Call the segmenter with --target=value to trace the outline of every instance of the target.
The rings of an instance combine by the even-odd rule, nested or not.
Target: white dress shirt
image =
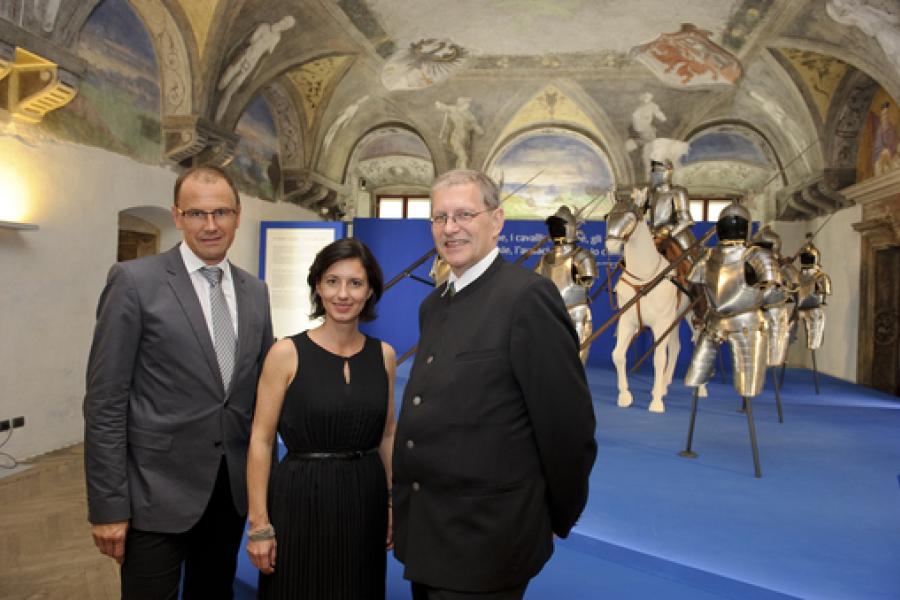
[[[461,277],[456,277],[452,270],[448,280],[448,289],[451,282],[454,286],[454,292],[457,293],[473,282],[485,272],[497,257],[499,253],[498,247],[494,247],[488,254],[463,273]]]

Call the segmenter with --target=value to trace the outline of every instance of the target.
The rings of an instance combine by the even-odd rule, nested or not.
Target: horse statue
[[[606,252],[611,255],[623,255],[625,266],[615,288],[619,307],[626,304],[663,270],[669,265],[668,261],[658,252],[650,230],[639,207],[645,202],[646,189],[633,191],[631,199],[618,201],[606,216]],[[619,393],[617,403],[622,408],[632,405],[633,398],[628,386],[626,367],[627,348],[644,327],[650,327],[656,341],[664,333],[689,303],[687,296],[668,279],[663,279],[643,296],[619,318],[616,331],[617,340],[612,356],[616,368]],[[676,327],[664,342],[657,345],[653,356],[654,380],[649,411],[659,413],[665,412],[664,398],[672,381],[680,346],[678,331]],[[707,396],[704,386],[698,393],[702,396]]]

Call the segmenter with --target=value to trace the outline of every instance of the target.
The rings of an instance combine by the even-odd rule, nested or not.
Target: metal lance
[[[581,345],[581,350],[589,347],[594,341],[598,337],[644,296],[652,290],[675,268],[692,253],[694,252],[696,248],[704,245],[712,236],[716,232],[716,227],[711,227],[701,238],[697,240],[682,254],[672,262],[655,277],[641,288],[630,300],[615,313],[599,328],[592,333]]]
[[[413,270],[418,267],[436,254],[436,248],[431,248],[428,252],[394,277],[384,285],[384,293],[400,281],[411,274]],[[528,180],[519,186],[500,200],[499,206],[510,197],[526,187],[544,171],[540,170]]]
[[[655,350],[668,336],[697,304],[703,298],[699,294],[687,307],[684,311],[682,311],[664,332],[664,333],[657,338],[652,345],[640,358],[628,372],[634,373],[651,355]]]

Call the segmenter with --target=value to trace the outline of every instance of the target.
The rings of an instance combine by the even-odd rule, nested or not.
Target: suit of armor
[[[734,383],[735,388],[742,397],[754,397],[762,391],[766,371],[767,355],[766,321],[762,309],[765,295],[769,287],[781,285],[781,275],[778,265],[770,253],[758,247],[748,246],[750,215],[748,209],[737,203],[733,203],[722,211],[717,226],[719,244],[706,252],[689,273],[688,280],[703,286],[709,305],[705,325],[699,336],[685,383],[692,388],[707,383],[712,376],[717,348],[723,341],[728,341],[732,351]]]
[[[436,255],[429,273],[429,276],[435,284],[435,287],[439,287],[449,280],[451,269],[449,264],[440,257],[440,255]]]
[[[824,307],[826,303],[826,297],[832,293],[832,286],[830,277],[820,268],[820,252],[809,240],[801,250],[800,254],[801,266],[799,276],[799,287],[797,303],[797,315],[804,323],[807,333],[807,347],[811,350],[817,350],[821,345],[824,337],[825,321]]]
[[[542,256],[535,269],[537,273],[552,280],[559,290],[576,330],[581,344],[592,334],[592,315],[590,310],[588,293],[597,275],[596,259],[590,251],[577,245],[577,219],[568,207],[564,206],[546,220],[550,237],[553,239],[553,247]],[[587,362],[589,348],[585,348],[580,354],[583,363]]]
[[[655,238],[671,238],[681,247],[682,251],[687,250],[696,240],[691,228],[695,223],[690,215],[688,191],[683,187],[672,185],[673,164],[667,160],[663,162],[651,161],[651,190],[649,196],[647,210],[649,214],[649,224]]]
[[[799,273],[795,266],[781,257],[781,238],[768,224],[759,230],[753,239],[753,245],[770,254],[773,261],[780,266],[782,285],[769,287],[765,292],[763,298],[763,313],[767,326],[767,366],[782,365],[786,360],[787,350],[789,345],[797,293],[799,286]]]

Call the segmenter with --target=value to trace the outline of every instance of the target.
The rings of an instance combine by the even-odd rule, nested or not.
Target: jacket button
[[[434,359],[434,357],[433,355],[429,355],[426,360],[426,364],[430,364],[433,363]]]
[[[222,443],[221,441],[215,441],[213,445],[218,448],[219,447],[223,444]]]
[[[415,445],[414,441],[410,439],[406,441],[406,447],[409,449],[413,449]]]
[[[421,404],[422,400],[423,399],[419,396],[415,396],[412,401],[412,402],[414,406],[418,406]]]
[[[411,487],[413,491],[419,491],[421,487],[419,483],[417,482],[413,482]]]

